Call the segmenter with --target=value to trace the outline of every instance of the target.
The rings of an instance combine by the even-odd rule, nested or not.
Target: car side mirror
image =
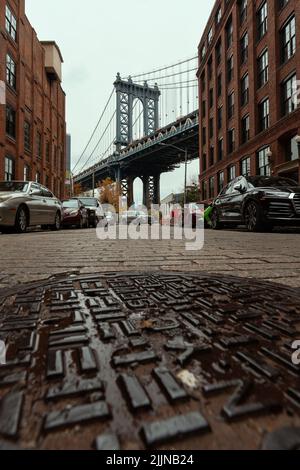
[[[245,191],[245,188],[240,184],[234,186],[234,190],[240,192],[242,195]]]
[[[41,196],[41,192],[37,189],[33,189],[32,191],[31,189],[30,195],[35,196]]]

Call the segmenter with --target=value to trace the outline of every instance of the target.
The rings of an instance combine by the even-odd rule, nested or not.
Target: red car
[[[78,228],[88,228],[89,224],[88,217],[88,211],[84,205],[82,204],[80,200],[71,199],[69,200],[63,201],[63,214],[62,227],[72,226],[76,226]]]

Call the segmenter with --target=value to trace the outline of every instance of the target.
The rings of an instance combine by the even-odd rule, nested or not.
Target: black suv
[[[264,230],[270,230],[276,225],[281,226],[291,224],[300,226],[300,186],[294,181],[287,178],[258,176],[252,177],[246,177],[240,176],[227,185],[222,191],[213,203],[212,222],[212,228],[216,230],[221,228],[225,225],[231,226],[246,225],[247,229],[252,232]]]

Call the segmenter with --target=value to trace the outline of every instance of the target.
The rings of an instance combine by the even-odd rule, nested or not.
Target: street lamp
[[[180,152],[184,153],[185,157],[185,171],[184,190],[184,207],[185,207],[187,200],[187,173],[188,157],[188,153],[187,148],[183,149],[173,144],[169,144],[161,143],[158,145],[166,147],[171,147],[179,151]]]

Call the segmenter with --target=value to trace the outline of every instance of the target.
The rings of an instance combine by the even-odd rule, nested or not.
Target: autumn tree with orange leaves
[[[100,200],[101,204],[108,204],[114,206],[117,212],[119,211],[119,198],[121,195],[121,191],[120,184],[115,182],[110,178],[106,178],[105,180],[101,181],[98,185],[99,190],[100,194]]]

